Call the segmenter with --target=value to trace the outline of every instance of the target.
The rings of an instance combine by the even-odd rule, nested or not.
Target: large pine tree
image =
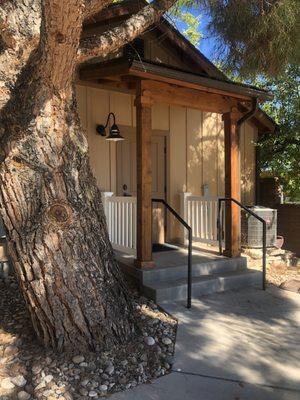
[[[36,332],[43,343],[58,349],[87,349],[104,348],[127,341],[134,329],[131,313],[131,301],[114,257],[107,231],[100,193],[90,169],[87,144],[79,119],[75,99],[76,70],[79,64],[96,56],[104,56],[133,39],[159,18],[175,2],[170,0],[158,0],[148,5],[143,5],[140,11],[114,29],[87,40],[80,40],[84,20],[113,2],[105,0],[6,0],[0,4],[1,46],[0,60],[1,90],[0,132],[1,150],[0,185],[1,212],[7,232],[10,253]]]

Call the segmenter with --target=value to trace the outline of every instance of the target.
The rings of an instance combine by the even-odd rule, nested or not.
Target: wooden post
[[[232,108],[231,112],[223,114],[225,143],[225,198],[233,198],[240,201],[240,158],[239,139],[237,121],[239,117],[238,109]],[[229,257],[238,257],[240,254],[240,211],[238,206],[231,202],[226,202],[225,229],[225,241],[226,245],[224,254]]]
[[[143,95],[143,81],[139,81],[137,85],[136,99],[137,131],[136,151],[137,159],[137,257],[134,263],[139,267],[144,267],[155,266],[152,257],[152,205],[151,201],[152,197],[152,181],[151,158],[151,134],[152,130],[151,117],[151,108],[152,104],[151,100]]]

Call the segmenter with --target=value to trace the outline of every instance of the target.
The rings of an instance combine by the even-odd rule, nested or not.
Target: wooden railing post
[[[239,114],[237,108],[232,108],[231,112],[223,114],[225,143],[225,198],[233,198],[240,201],[240,155],[238,129],[237,122],[239,118]],[[225,252],[224,254],[230,257],[236,257],[240,255],[240,235],[241,237],[240,229],[240,211],[238,206],[232,202],[226,202],[225,221],[226,226],[225,229]]]
[[[152,258],[152,178],[151,155],[151,135],[152,131],[151,114],[151,109],[152,103],[150,98],[144,95],[143,85],[143,81],[139,81],[137,85],[136,102],[135,100],[137,119],[137,146],[136,150],[137,156],[137,257],[134,263],[139,267],[154,266]]]

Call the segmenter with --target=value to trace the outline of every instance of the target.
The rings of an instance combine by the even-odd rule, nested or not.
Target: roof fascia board
[[[158,76],[158,80],[160,75],[161,76],[172,79],[197,85],[214,89],[226,91],[230,96],[230,93],[238,94],[245,97],[250,98],[256,97],[263,100],[267,100],[273,97],[267,92],[261,90],[246,86],[219,80],[207,77],[203,77],[195,74],[184,72],[161,66],[156,65],[146,62],[133,61],[130,69],[130,73],[134,74],[135,71],[139,71],[146,74],[147,72]]]

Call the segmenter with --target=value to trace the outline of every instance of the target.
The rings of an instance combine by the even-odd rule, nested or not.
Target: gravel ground
[[[275,257],[267,257],[267,273],[266,277],[268,283],[280,287],[284,283],[293,279],[300,279],[300,263],[296,261],[296,266],[290,266],[291,263],[285,260],[285,253],[281,256]],[[262,263],[260,258],[256,259],[251,258],[248,254],[242,254],[247,257],[248,261],[248,266],[253,269],[262,270]]]
[[[82,354],[56,354],[50,350],[46,350],[39,345],[32,329],[30,319],[19,291],[17,283],[13,277],[9,277],[6,282],[0,279],[0,400],[12,399],[25,400],[45,399],[50,400],[58,399],[62,400],[99,398],[107,396],[111,393],[128,389],[143,383],[150,382],[154,379],[169,373],[172,366],[177,324],[176,320],[160,310],[154,303],[134,293],[134,304],[140,332],[133,342],[109,352]]]
[[[277,263],[279,264],[274,264],[268,265],[267,270],[267,281],[272,284],[276,286],[280,287],[282,283],[284,283],[292,279],[300,279],[300,267],[296,268],[297,267],[288,267],[286,264],[282,263]]]

